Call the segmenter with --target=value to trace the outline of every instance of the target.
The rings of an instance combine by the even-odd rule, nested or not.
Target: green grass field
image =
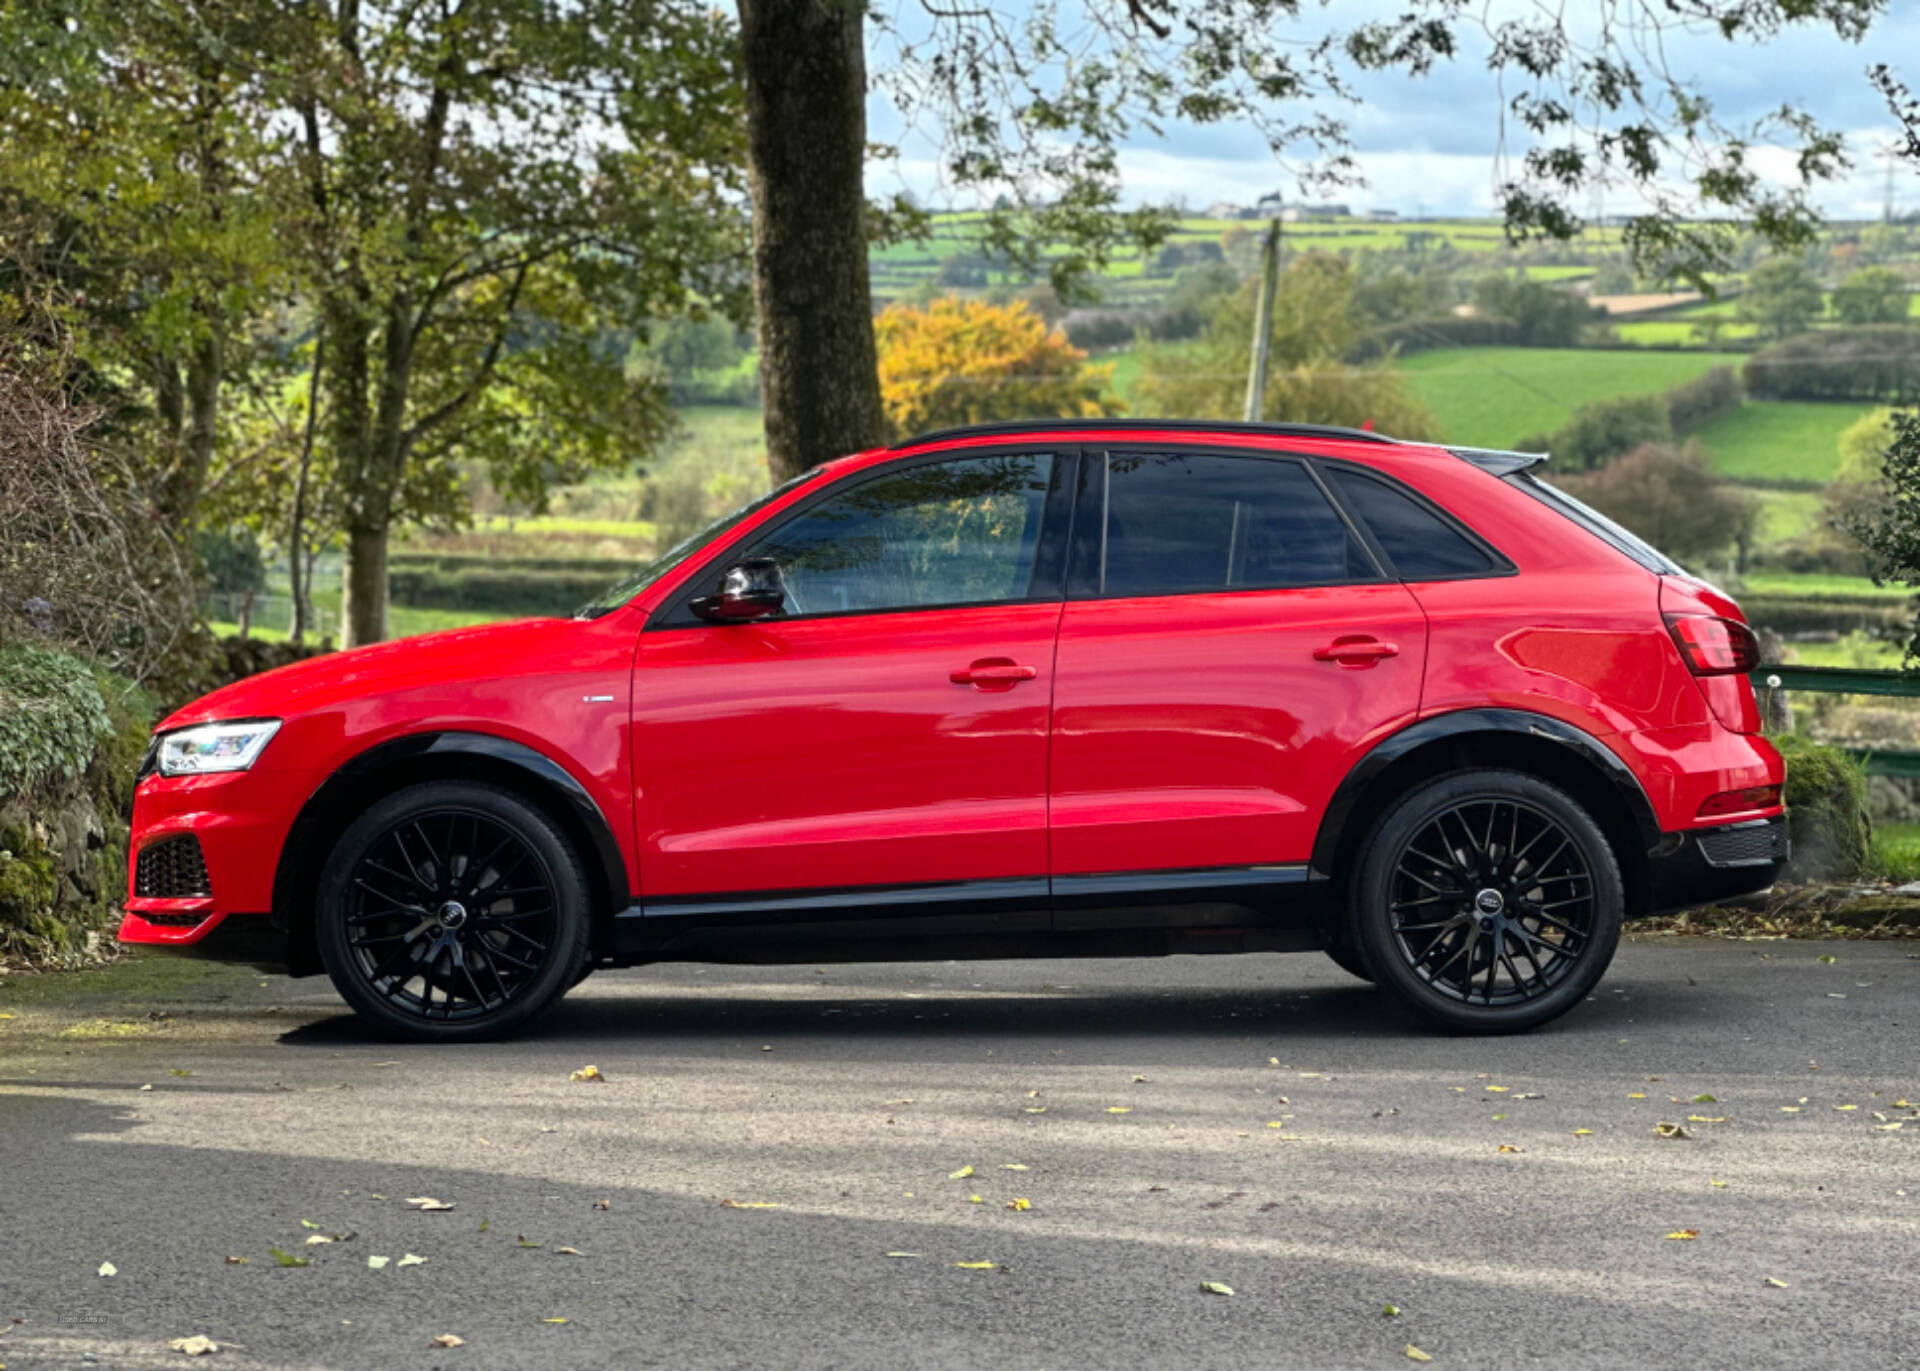
[[[1739,365],[1740,354],[1699,352],[1669,353],[1523,348],[1461,348],[1422,352],[1400,362],[1415,393],[1430,407],[1445,439],[1459,443],[1496,447],[1508,446],[1522,437],[1551,430],[1565,422],[1579,405],[1617,396],[1656,393],[1693,378],[1719,365]]]
[[[1840,432],[1875,407],[1861,404],[1777,401],[1747,403],[1714,419],[1694,435],[1708,451],[1716,468],[1734,479],[1804,482],[1812,487],[1831,482],[1838,465],[1837,441]]]
[[[1806,540],[1814,534],[1821,516],[1823,500],[1818,492],[1772,489],[1756,489],[1748,492],[1761,506],[1759,536],[1763,545]]]
[[[1878,586],[1868,577],[1825,574],[1755,571],[1745,578],[1745,593],[1762,596],[1790,596],[1804,598],[1860,598],[1895,601],[1911,598],[1916,594],[1913,589],[1897,585]]]

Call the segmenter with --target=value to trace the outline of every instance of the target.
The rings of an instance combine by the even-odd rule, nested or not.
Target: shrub
[[[1550,452],[1560,468],[1595,469],[1614,458],[1644,446],[1669,444],[1673,434],[1663,396],[1619,396],[1578,407],[1567,424],[1550,434],[1530,436],[1514,444],[1518,450]]]
[[[1346,353],[1346,360],[1356,363],[1375,361],[1392,355],[1405,356],[1436,348],[1523,345],[1522,329],[1507,319],[1438,315],[1407,320],[1372,329],[1363,334]]]
[[[1887,324],[1903,324],[1908,317],[1909,297],[1905,280],[1899,272],[1885,266],[1872,266],[1853,271],[1832,293],[1832,309],[1839,318],[1850,325]]]
[[[1087,354],[1058,329],[1051,329],[1021,301],[1005,305],[947,299],[920,311],[895,305],[884,311],[875,322],[882,404],[890,431],[900,436],[946,426],[1002,419],[1051,417],[1090,418],[1121,413],[1123,405],[1110,389],[1111,366],[1086,366]]]
[[[74,657],[37,647],[18,645],[0,651],[0,799],[21,796],[50,784],[74,780],[85,770],[95,753],[99,739],[112,729],[106,706],[92,672]]]
[[[1871,850],[1871,822],[1868,814],[1866,778],[1860,762],[1847,753],[1812,742],[1800,735],[1788,734],[1774,739],[1786,761],[1786,798],[1792,854],[1786,874],[1790,879],[1806,881],[1842,881],[1856,879],[1866,872]]]
[[[1560,484],[1570,493],[1682,562],[1699,560],[1731,546],[1744,547],[1752,538],[1760,509],[1751,496],[1720,482],[1695,444],[1681,450],[1648,444],[1590,474],[1562,479]]]
[[[1895,325],[1809,332],[1757,350],[1744,365],[1743,375],[1748,393],[1758,398],[1896,402],[1920,399],[1920,330]]]
[[[1738,407],[1744,398],[1744,390],[1736,373],[1728,366],[1714,368],[1693,380],[1674,387],[1663,394],[1670,427],[1674,434],[1681,435],[1697,430],[1719,415]]]

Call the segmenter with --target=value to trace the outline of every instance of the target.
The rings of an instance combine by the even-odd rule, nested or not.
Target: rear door
[[[1427,622],[1412,594],[1388,576],[1303,459],[1250,451],[1088,450],[1082,465],[1068,592],[1056,650],[1050,766],[1050,851],[1057,927],[1085,926],[1075,907],[1107,910],[1115,892],[1223,890],[1302,880],[1322,811],[1352,762],[1379,738],[1414,719],[1419,707]]]

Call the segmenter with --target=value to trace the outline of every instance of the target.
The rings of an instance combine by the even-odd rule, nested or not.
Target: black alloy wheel
[[[1444,777],[1419,788],[1386,813],[1363,850],[1352,912],[1356,936],[1378,978],[1426,1017],[1455,1028],[1502,1032],[1532,1026],[1565,1012],[1597,983],[1617,945],[1623,908],[1623,884],[1605,835],[1580,805],[1558,788],[1519,772],[1477,772]]]
[[[498,1036],[522,1025],[579,980],[587,963],[589,921],[585,881],[576,854],[543,813],[503,789],[463,782],[437,782],[409,788],[377,803],[343,834],[323,877],[317,925],[322,957],[337,988],[356,1010],[386,1030],[417,1039],[438,1041]]]

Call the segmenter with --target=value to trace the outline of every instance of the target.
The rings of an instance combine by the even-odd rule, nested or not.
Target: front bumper
[[[1661,913],[1704,905],[1768,889],[1775,882],[1787,862],[1789,850],[1786,817],[1782,814],[1712,827],[1665,834],[1649,854],[1649,913]]]
[[[201,949],[217,958],[228,941],[254,946],[269,923],[265,913],[272,908],[277,861],[300,798],[310,787],[310,778],[302,773],[258,770],[171,778],[147,776],[136,787],[121,941],[153,946]],[[138,876],[142,853],[179,839],[197,845],[200,880],[181,887],[158,882],[143,893]],[[220,932],[230,921],[236,928]]]

